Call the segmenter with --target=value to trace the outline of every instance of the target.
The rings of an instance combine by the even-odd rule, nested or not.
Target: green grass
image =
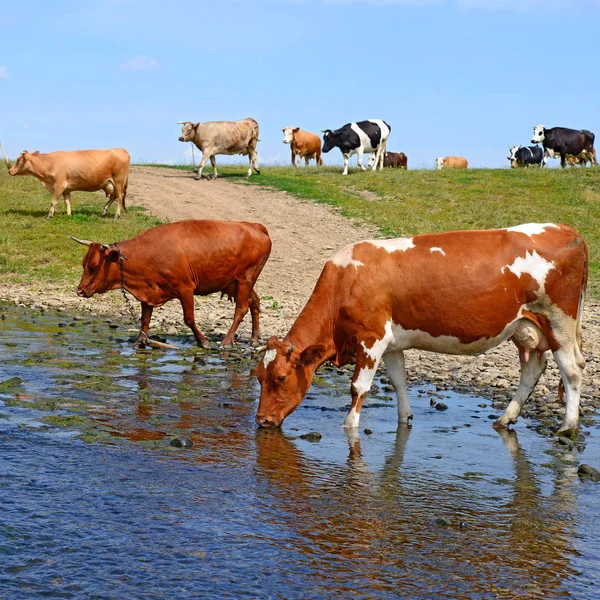
[[[261,174],[245,179],[246,165],[219,166],[219,176],[247,185],[260,185],[287,192],[299,198],[328,204],[337,208],[341,214],[373,225],[386,237],[450,230],[504,227],[529,222],[561,222],[573,226],[583,234],[590,248],[590,296],[600,299],[600,169],[548,169],[540,170],[474,169],[466,171],[390,170],[375,173],[352,170],[347,177],[341,176],[341,167],[303,168],[264,166]],[[160,222],[134,206],[117,223],[110,218],[99,218],[105,195],[78,193],[72,195],[73,216],[69,219],[64,212],[64,203],[59,204],[59,211],[51,221],[45,219],[50,203],[50,195],[31,177],[9,177],[5,169],[0,169],[0,281],[26,284],[37,280],[50,281],[71,286],[80,279],[83,248],[69,240],[69,235],[104,242],[126,239]],[[189,166],[174,167],[189,170]]]
[[[251,185],[260,185],[287,192],[299,198],[312,200],[336,207],[342,215],[359,219],[377,227],[383,236],[390,237],[460,229],[481,229],[511,226],[529,222],[557,222],[571,225],[584,235],[590,250],[590,282],[587,290],[591,297],[600,298],[600,169],[471,169],[467,171],[399,170],[386,169],[382,172],[359,172],[354,168],[346,178],[341,175],[341,167],[301,168],[264,166],[261,176],[253,175],[247,182]],[[234,181],[244,181],[245,165],[219,167],[219,174]]]
[[[10,177],[2,164],[0,170],[0,283],[29,284],[36,281],[51,282],[57,285],[71,288],[78,283],[82,273],[81,262],[85,249],[68,238],[72,235],[77,238],[108,243],[132,237],[148,227],[158,224],[159,220],[148,215],[140,208],[128,207],[128,213],[123,213],[119,221],[113,221],[114,205],[107,218],[99,217],[106,198],[103,193],[73,193],[71,199],[73,215],[68,218],[62,198],[57,207],[57,212],[52,220],[45,219],[51,204],[51,197],[36,178],[22,176]]]

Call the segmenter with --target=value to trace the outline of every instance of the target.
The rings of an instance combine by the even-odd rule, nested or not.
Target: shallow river
[[[588,427],[586,442],[572,449],[536,432],[536,422],[520,421],[514,434],[499,435],[492,428],[490,400],[438,391],[428,384],[410,390],[415,426],[397,432],[395,403],[379,384],[365,404],[359,432],[349,437],[341,427],[349,402],[349,372],[324,370],[301,407],[287,420],[282,431],[258,431],[253,422],[259,389],[250,372],[255,360],[245,345],[234,351],[195,349],[187,335],[173,340],[183,351],[132,351],[125,318],[113,322],[61,313],[43,314],[0,305],[0,599],[54,598],[145,599],[186,598],[598,598],[600,594],[599,483],[580,481],[575,471],[582,461],[600,468],[600,426]],[[192,449],[172,448],[168,442],[182,433],[194,441]],[[323,435],[318,442],[299,437],[312,431]],[[431,399],[448,404],[448,411],[431,408]]]

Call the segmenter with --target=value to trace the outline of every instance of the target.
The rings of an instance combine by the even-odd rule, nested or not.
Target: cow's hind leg
[[[71,200],[69,192],[64,192],[63,196],[66,206],[67,215],[71,217],[71,204],[70,200]]]
[[[398,407],[398,420],[399,424],[406,424],[413,416],[410,405],[407,391],[406,382],[405,359],[403,351],[387,352],[383,357],[383,360],[389,377],[396,392]]]
[[[242,320],[249,310],[250,296],[252,292],[252,288],[250,283],[246,281],[238,281],[235,296],[235,308],[234,319],[230,329],[223,340],[223,345],[232,345],[234,341],[234,336]]]
[[[179,298],[183,311],[185,324],[191,329],[195,338],[197,345],[201,347],[208,347],[208,341],[204,334],[200,330],[195,323],[194,304],[194,296],[191,292],[188,294],[182,294]]]
[[[523,348],[519,347],[521,369],[519,386],[514,396],[502,416],[498,418],[494,425],[497,428],[504,428],[516,422],[524,404],[531,394],[547,366],[547,360],[544,353],[539,353],[535,350],[528,353]]]
[[[218,175],[217,171],[216,160],[215,155],[211,155],[210,158],[210,162],[213,169],[213,175],[212,173],[211,179],[217,179]]]
[[[577,431],[579,419],[579,406],[581,390],[582,377],[585,361],[574,340],[570,345],[562,345],[561,348],[553,353],[560,372],[565,394],[566,408],[564,420],[558,432],[559,435],[572,435]]]
[[[255,342],[259,341],[260,337],[260,300],[258,294],[252,289],[249,300],[249,306],[251,314],[252,323],[252,327],[251,342]]]

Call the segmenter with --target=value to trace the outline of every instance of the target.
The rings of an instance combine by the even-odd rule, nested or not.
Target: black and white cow
[[[374,119],[358,122],[349,123],[336,130],[323,129],[323,152],[327,153],[336,146],[340,149],[344,158],[344,168],[343,175],[347,175],[349,158],[356,153],[358,165],[361,170],[365,170],[363,163],[363,153],[375,153],[375,160],[371,170],[376,170],[378,166],[382,171],[387,140],[392,129],[384,120]]]
[[[510,147],[510,155],[507,157],[511,164],[511,168],[516,168],[520,166],[527,167],[531,165],[537,165],[541,168],[546,165],[547,159],[541,147],[537,146],[514,146]]]
[[[591,132],[587,130],[577,130],[561,127],[549,128],[539,125],[534,127],[534,133],[531,143],[543,143],[545,155],[552,158],[555,154],[560,154],[561,160],[561,167],[566,167],[566,156],[569,155],[577,156],[584,152],[588,155],[593,164],[597,164],[594,146],[595,135]]]

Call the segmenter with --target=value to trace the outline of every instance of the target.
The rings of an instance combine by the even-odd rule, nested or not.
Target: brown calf
[[[321,141],[319,136],[313,133],[301,130],[297,127],[286,127],[282,129],[284,136],[283,143],[290,144],[291,152],[291,161],[293,166],[297,166],[295,162],[296,155],[299,156],[299,165],[303,157],[307,167],[309,163],[309,160],[314,158],[318,166],[322,166],[321,151]]]

